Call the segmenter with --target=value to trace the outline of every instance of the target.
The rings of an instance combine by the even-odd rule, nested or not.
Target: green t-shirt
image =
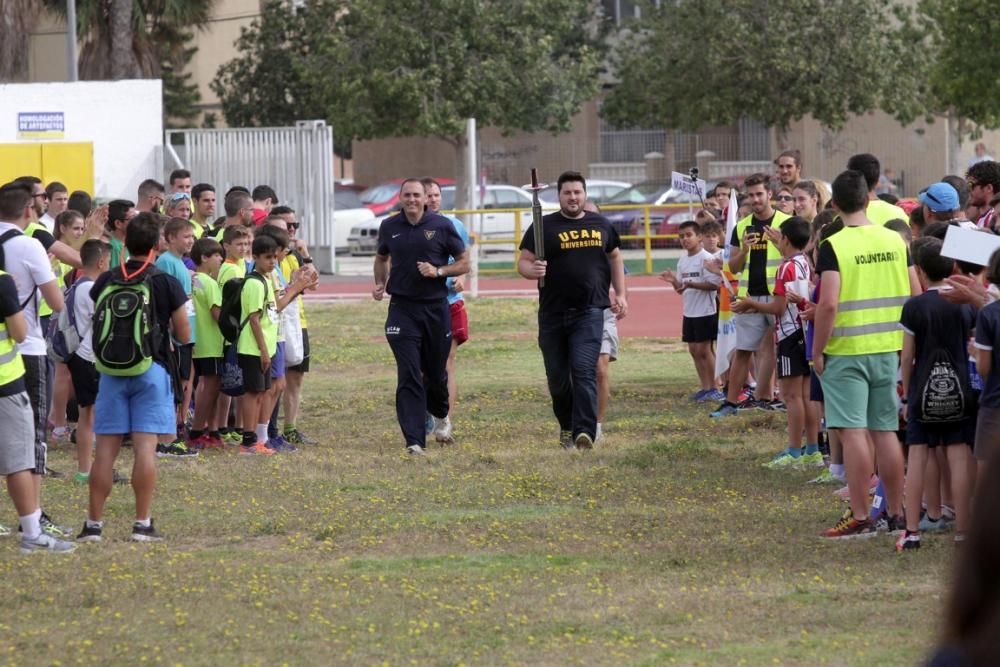
[[[269,356],[274,357],[277,347],[278,317],[274,290],[270,280],[265,277],[261,280],[257,279],[260,275],[255,273],[255,277],[246,276],[241,293],[241,320],[250,314],[256,312],[260,312],[260,323]],[[249,322],[243,329],[238,340],[237,353],[246,355],[260,356],[260,351],[251,326]]]
[[[126,261],[129,257],[129,254],[127,250],[124,246],[123,242],[112,236],[110,240],[111,249],[110,268],[120,267],[122,255]]]
[[[233,278],[244,278],[246,275],[246,266],[245,261],[241,260],[234,262],[227,260],[221,264],[218,274],[218,284],[220,288],[227,282]]]
[[[209,275],[198,271],[192,278],[193,291],[192,295],[196,317],[194,319],[196,336],[193,354],[193,358],[221,358],[223,354],[223,348],[224,340],[216,320],[212,316],[212,306],[221,307],[222,296],[221,289],[216,281]]]

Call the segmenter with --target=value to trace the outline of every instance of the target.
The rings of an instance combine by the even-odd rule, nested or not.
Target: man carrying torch
[[[596,367],[601,345],[605,308],[610,308],[620,318],[627,314],[627,295],[618,233],[602,215],[585,211],[586,181],[579,172],[563,172],[557,181],[560,211],[541,217],[540,210],[533,211],[533,222],[521,240],[518,271],[525,278],[539,282],[538,343],[542,353],[553,409],[560,426],[560,445],[567,449],[591,449],[595,440],[597,406]],[[614,304],[609,301],[609,285],[615,288]],[[537,187],[537,177],[533,175],[533,187]]]

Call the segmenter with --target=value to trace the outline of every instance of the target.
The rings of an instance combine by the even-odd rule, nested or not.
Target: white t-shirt
[[[710,316],[716,314],[718,309],[717,298],[717,289],[721,282],[721,277],[705,269],[705,261],[713,259],[713,255],[704,249],[693,255],[683,254],[678,261],[676,275],[680,283],[705,282],[715,285],[715,290],[687,289],[682,293],[683,301],[683,316],[689,318]]]
[[[54,234],[55,223],[55,219],[47,212],[39,218],[39,222],[46,227],[49,232]]]
[[[95,360],[92,345],[92,329],[95,304],[90,295],[90,290],[94,283],[89,278],[81,278],[73,285],[74,295],[74,314],[77,331],[80,337],[80,344],[76,351],[77,356],[93,364]]]
[[[788,259],[783,260],[777,272],[776,277],[775,296],[786,296],[786,307],[776,322],[776,337],[779,342],[803,329],[798,306],[787,299],[787,293],[790,289],[800,296],[808,297],[810,293],[810,283],[811,271],[809,263],[804,254],[800,253]]]
[[[47,253],[39,241],[22,234],[12,238],[3,244],[5,259],[5,271],[13,276],[16,284],[19,302],[25,304],[23,310],[28,326],[27,338],[17,346],[21,354],[32,356],[46,356],[46,345],[38,314],[38,305],[43,297],[36,287],[56,280]],[[0,236],[13,228],[22,231],[16,225],[6,222],[0,222]]]

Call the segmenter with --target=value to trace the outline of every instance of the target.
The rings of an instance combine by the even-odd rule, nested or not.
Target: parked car
[[[596,179],[588,179],[586,184],[588,200],[598,205],[603,204],[622,191],[631,187],[631,183],[619,181]],[[553,184],[539,192],[539,199],[546,205],[559,206],[557,186]]]
[[[691,204],[695,208],[700,207],[701,203],[697,196],[672,188],[670,181],[647,181],[632,186],[618,193],[605,203],[607,206],[622,205],[649,205],[654,206],[680,204]],[[661,234],[676,234],[680,222],[690,218],[687,208],[671,208],[650,208],[650,233],[654,235]],[[607,210],[603,213],[621,235],[643,235],[644,215],[643,209],[630,209],[628,210]],[[654,239],[651,244],[655,247],[679,246],[677,239]],[[623,240],[623,247],[632,248],[644,247],[643,241],[638,239]],[[706,185],[707,192],[713,189],[718,181],[709,181]]]
[[[360,197],[363,204],[370,209],[377,216],[386,214],[396,208],[399,202],[399,189],[404,179],[396,179],[373,186],[361,192]],[[435,178],[441,185],[454,184],[454,179],[442,178]]]
[[[470,233],[475,233],[478,239],[485,240],[511,238],[512,243],[484,244],[483,251],[512,252],[521,239],[515,239],[515,213],[509,212],[489,213],[491,209],[521,209],[521,233],[526,230],[531,221],[532,198],[528,192],[517,186],[497,184],[490,184],[482,194],[480,208],[488,211],[482,214],[466,215],[460,216]],[[379,226],[387,214],[377,218],[359,223],[352,228],[348,240],[351,255],[370,255],[375,253]],[[443,185],[442,190],[442,210],[446,211],[455,209],[455,185]]]
[[[369,208],[364,205],[360,198],[358,190],[335,185],[334,192],[334,212],[333,216],[334,228],[334,239],[335,251],[339,254],[349,252],[349,238],[352,228],[366,221],[374,220],[376,216]]]

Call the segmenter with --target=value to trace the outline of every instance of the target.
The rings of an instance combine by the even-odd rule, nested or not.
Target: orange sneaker
[[[265,443],[261,442],[257,442],[253,447],[240,446],[240,454],[253,455],[262,455],[269,456],[273,455],[275,451],[267,447]]]

